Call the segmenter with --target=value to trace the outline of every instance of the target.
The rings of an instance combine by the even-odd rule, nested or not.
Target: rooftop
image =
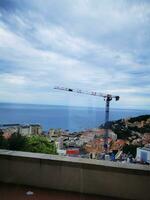
[[[150,151],[150,148],[148,147],[142,147],[144,148],[140,148],[140,149],[148,151]]]

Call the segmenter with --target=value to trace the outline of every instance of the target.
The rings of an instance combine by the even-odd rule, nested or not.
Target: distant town
[[[105,124],[100,125],[99,127],[78,132],[70,133],[69,130],[55,129],[50,128],[48,132],[43,131],[41,124],[31,124],[27,125],[15,124],[4,124],[0,126],[0,148],[3,148],[15,150],[21,150],[26,151],[48,153],[57,154],[63,156],[79,157],[84,158],[102,160],[108,160],[116,162],[129,163],[133,163],[150,164],[150,115],[142,115],[144,116],[133,117],[135,118],[122,119],[115,121],[109,122],[108,141],[108,151],[107,156],[104,152],[104,146]],[[28,148],[26,146],[19,147],[20,143],[22,145],[24,140],[19,139],[17,145],[16,145],[15,141],[18,137],[27,138],[32,147]],[[43,146],[41,146],[41,143],[47,141],[45,149],[47,150],[42,150]],[[47,143],[49,143],[53,147],[53,151],[49,151]],[[45,138],[39,142],[37,138]],[[13,142],[11,140],[12,137],[14,137]],[[32,148],[35,144],[36,148]]]

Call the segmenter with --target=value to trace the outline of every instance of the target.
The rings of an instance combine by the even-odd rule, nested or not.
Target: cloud
[[[11,86],[14,85],[12,86],[19,85],[24,85],[25,83],[25,78],[23,76],[19,76],[10,74],[2,74],[1,76],[0,74],[1,83],[3,83],[3,82],[10,85],[9,86],[9,88],[11,84]]]
[[[150,67],[150,60],[149,56],[150,50],[149,46],[150,38],[150,3],[147,1],[123,1],[115,2],[111,0],[107,4],[106,1],[88,0],[72,2],[68,0],[62,0],[60,3],[53,0],[43,2],[42,0],[34,1],[36,0],[28,1],[22,0],[21,4],[19,0],[9,1],[2,0],[0,4],[0,73],[2,95],[0,101],[9,99],[16,101],[14,93],[19,95],[17,101],[24,102],[41,103],[64,104],[68,103],[67,97],[72,105],[90,105],[87,97],[81,97],[73,95],[71,98],[68,94],[59,94],[50,89],[57,85],[61,85],[67,87],[72,87],[109,93],[122,96],[119,106],[126,107],[144,107],[149,105],[150,91],[150,83],[149,79]],[[99,105],[99,100],[95,99],[95,106]],[[132,99],[130,102],[124,99]]]

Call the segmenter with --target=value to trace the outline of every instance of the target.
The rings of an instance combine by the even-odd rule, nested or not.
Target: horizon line
[[[47,106],[56,106],[71,107],[88,108],[101,109],[105,109],[105,106],[103,107],[87,106],[79,105],[69,105],[55,104],[47,104],[43,103],[45,104],[38,103],[34,103],[20,102],[1,102],[0,100],[0,104],[18,104],[22,105],[20,104],[28,105],[32,105]],[[122,108],[110,107],[110,109],[126,110],[133,110],[146,111],[150,111],[150,110],[145,108],[146,109],[142,108],[143,109],[132,108],[128,107],[130,108]]]

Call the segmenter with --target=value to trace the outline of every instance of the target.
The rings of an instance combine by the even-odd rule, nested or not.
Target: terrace
[[[114,200],[117,198],[103,197],[105,196],[95,195],[84,194],[73,192],[60,191],[56,190],[46,189],[28,186],[11,184],[1,183],[0,184],[0,199],[3,200],[9,200],[7,199],[16,200],[71,200],[69,199],[74,200]],[[33,195],[28,195],[26,194],[30,191],[33,192]]]
[[[96,199],[109,200],[114,198],[123,199],[150,200],[150,194],[149,190],[150,180],[150,168],[149,166],[134,164],[125,164],[117,162],[104,161],[75,158],[35,153],[21,152],[5,150],[0,150],[0,180],[1,184],[0,191],[1,200],[13,199],[36,199],[41,200],[54,199],[77,199],[92,200]],[[34,195],[28,197],[25,193],[29,190],[33,191]]]

